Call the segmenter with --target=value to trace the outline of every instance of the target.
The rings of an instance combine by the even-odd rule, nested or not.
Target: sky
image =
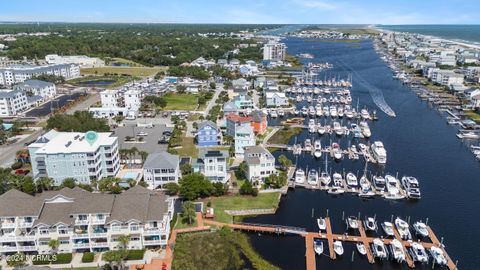
[[[241,23],[264,24],[439,24],[480,24],[480,9],[479,0],[224,0],[220,1],[207,0],[76,0],[16,0],[3,2],[0,9],[0,21],[59,22],[113,22],[136,23]]]

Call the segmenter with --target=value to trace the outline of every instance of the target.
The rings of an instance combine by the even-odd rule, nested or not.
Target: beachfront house
[[[246,163],[248,168],[247,173],[247,179],[255,184],[262,184],[266,178],[272,174],[276,173],[275,164],[275,158],[268,150],[261,146],[250,146],[245,148],[244,159]]]
[[[243,157],[244,151],[244,147],[250,146],[254,146],[256,142],[255,141],[255,137],[252,126],[248,123],[244,123],[236,126],[235,131],[234,141],[235,147],[235,156],[238,157]]]
[[[194,161],[192,167],[194,172],[203,174],[206,177],[213,182],[219,182],[224,184],[231,178],[227,170],[228,169],[227,160],[229,156],[228,152],[223,150],[205,150],[201,149],[198,158]]]
[[[221,142],[222,135],[216,124],[210,121],[203,121],[198,124],[197,143],[198,146],[203,147],[215,146],[220,144]]]
[[[163,151],[162,152],[149,154],[144,164],[144,181],[148,184],[148,188],[151,189],[162,188],[164,184],[171,183],[178,183],[178,181],[181,176],[179,161],[179,155],[173,155],[167,152]]]

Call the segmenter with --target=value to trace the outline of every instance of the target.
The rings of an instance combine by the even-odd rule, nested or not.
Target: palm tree
[[[122,235],[118,237],[119,247],[122,251],[123,250],[127,249],[129,241],[130,241],[130,235]]]
[[[121,160],[124,160],[124,162],[127,158],[129,154],[129,150],[127,149],[121,149],[120,148],[119,153]]]
[[[51,249],[52,254],[53,253],[57,253],[56,252],[60,244],[59,240],[55,239],[51,239],[48,243],[48,245]]]
[[[187,201],[183,203],[182,207],[183,209],[182,216],[187,219],[189,224],[192,224],[196,214],[194,205],[191,201]]]
[[[41,178],[37,179],[35,183],[37,192],[41,192],[49,190],[51,190],[53,185],[53,179],[48,177],[39,177]]]
[[[136,155],[139,151],[138,148],[134,147],[133,147],[129,149],[129,154],[131,162],[131,164],[134,164],[134,159]]]
[[[148,152],[144,151],[139,151],[139,154],[141,158],[142,162],[142,164],[144,164],[149,154]]]

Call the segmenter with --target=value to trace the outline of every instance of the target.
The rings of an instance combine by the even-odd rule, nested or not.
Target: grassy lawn
[[[275,133],[269,140],[268,143],[273,144],[287,144],[291,137],[295,136],[301,133],[302,129],[301,127],[291,127],[287,129],[283,128]]]
[[[187,120],[190,121],[198,121],[202,115],[200,114],[192,114],[190,115],[189,115]]]
[[[106,58],[107,64],[111,66],[114,66],[114,63],[119,64],[125,64],[131,67],[144,67],[144,65],[128,59],[118,57],[114,57],[112,58]]]
[[[208,233],[182,234],[178,236],[175,246],[175,255],[173,259],[172,266],[172,270],[180,270],[189,269],[194,270],[207,269],[211,270],[232,269],[246,269],[250,267],[254,269],[271,270],[280,269],[265,260],[256,253],[252,247],[248,238],[245,234],[223,229],[220,231]]]
[[[279,197],[279,193],[262,193],[255,197],[251,196],[244,196],[240,195],[219,197],[212,197],[206,200],[211,202],[213,208],[215,213],[215,219],[222,222],[228,223],[232,223],[232,217],[223,211],[228,210],[232,210],[255,209],[262,209],[275,208],[278,206],[280,195]]]
[[[182,139],[181,148],[177,148],[176,150],[179,156],[189,156],[193,158],[199,157],[198,156],[198,150],[194,142],[194,138],[192,137],[185,137],[185,132],[182,137]]]
[[[188,224],[188,220],[183,218],[182,217],[180,214],[177,214],[177,221],[175,225],[175,229],[179,229],[193,227],[197,227],[197,222],[195,218],[194,221],[192,224]]]
[[[101,88],[108,88],[110,89],[119,87],[134,79],[134,77],[128,76],[96,76],[92,75],[90,76],[86,76],[67,81],[67,83],[79,86],[85,86],[80,84],[82,82],[90,81],[111,80],[116,81],[113,83],[108,85],[102,86],[98,86]]]
[[[196,109],[198,105],[198,95],[192,94],[186,94],[168,93],[163,96],[167,103],[165,110],[185,110],[189,111],[196,110]]]
[[[102,75],[107,73],[110,74],[127,75],[140,77],[151,76],[156,74],[161,71],[167,70],[167,67],[138,67],[110,66],[105,67],[89,68],[81,68],[81,74],[88,75]]]
[[[478,123],[480,123],[480,114],[474,111],[465,111],[465,114],[469,117],[474,121]]]

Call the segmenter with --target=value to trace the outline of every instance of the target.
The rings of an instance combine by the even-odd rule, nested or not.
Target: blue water
[[[85,81],[79,82],[76,84],[83,86],[107,86],[115,82],[115,80],[112,80],[107,79],[103,80],[97,80]]]
[[[355,102],[359,98],[360,107],[367,106],[370,110],[375,108],[369,90],[372,86],[381,89],[386,101],[396,113],[397,118],[391,118],[379,112],[379,121],[371,123],[372,137],[369,141],[382,140],[388,153],[388,160],[385,168],[370,165],[368,171],[415,176],[419,179],[422,191],[422,199],[417,202],[400,201],[394,202],[379,198],[364,200],[352,195],[333,197],[322,191],[299,189],[290,192],[281,200],[279,209],[275,215],[268,215],[245,219],[249,222],[286,225],[303,227],[311,231],[317,231],[316,218],[320,215],[325,216],[328,208],[334,232],[342,234],[345,230],[345,224],[342,220],[342,211],[346,215],[377,215],[378,220],[390,220],[392,216],[410,217],[412,221],[429,218],[429,223],[438,237],[445,237],[446,248],[452,258],[459,261],[459,269],[478,269],[477,264],[480,260],[477,246],[480,241],[480,236],[476,228],[479,219],[480,199],[480,164],[463,144],[455,137],[456,128],[447,124],[444,117],[427,103],[422,101],[407,87],[392,78],[392,73],[373,49],[371,41],[362,41],[356,46],[342,42],[322,42],[293,38],[287,38],[288,53],[292,55],[299,53],[310,53],[316,57],[311,61],[333,63],[334,69],[327,73],[346,75],[350,69],[355,70],[357,75],[353,77],[352,97]],[[265,258],[283,269],[305,269],[305,243],[303,238],[291,236],[284,237],[250,234],[254,248]],[[371,265],[357,254],[351,259],[354,246],[347,245],[343,258],[333,261],[325,256],[317,257],[317,269],[409,269],[406,265],[401,266],[388,262],[378,263]],[[355,172],[363,170],[364,162],[344,160],[339,163],[330,161],[328,166],[337,172],[348,171]],[[324,159],[316,160],[310,156],[301,156],[298,160],[298,167],[324,168]],[[345,147],[348,143],[348,138],[322,137],[322,145],[329,144],[330,140],[337,141]],[[316,137],[305,131],[296,138],[291,139],[290,143]],[[367,84],[356,83],[359,75]],[[414,269],[431,269],[431,266],[425,265]],[[284,153],[294,161],[294,157],[288,152]],[[277,158],[282,152],[273,152]]]
[[[416,33],[425,35],[429,35],[443,38],[448,39],[460,41],[468,41],[474,43],[480,43],[480,25],[377,25],[378,28],[400,32],[405,32]]]

